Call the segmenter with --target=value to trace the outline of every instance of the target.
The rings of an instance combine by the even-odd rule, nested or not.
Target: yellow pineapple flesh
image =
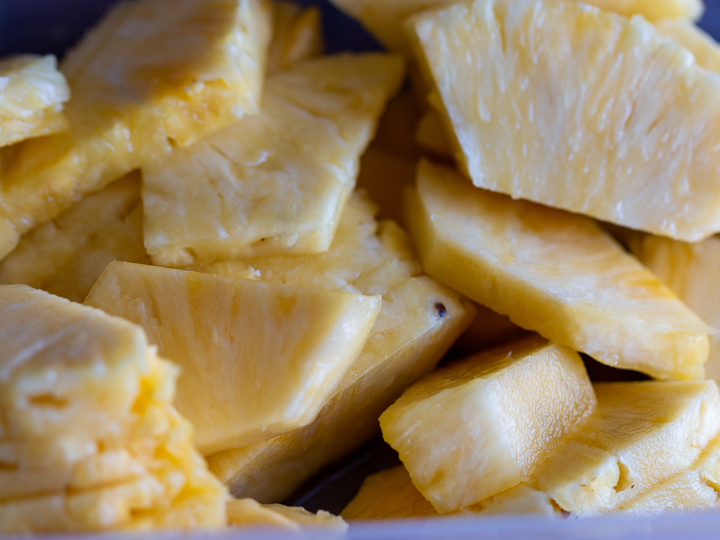
[[[715,147],[720,143],[720,132],[714,127],[720,120],[720,78],[697,65],[689,51],[665,37],[642,17],[625,18],[580,4],[555,0],[479,0],[415,16],[409,25],[429,83],[435,86],[430,100],[440,109],[458,147],[457,160],[476,186],[587,215],[624,226],[687,241],[697,241],[720,230],[720,205]]]
[[[82,302],[101,273],[110,262],[116,260],[140,263],[149,263],[150,259],[145,250],[143,242],[143,222],[142,203],[140,198],[141,176],[139,172],[134,172],[114,182],[99,192],[85,196],[77,203],[56,218],[35,228],[23,237],[15,250],[0,262],[0,284],[25,284],[77,302]]]
[[[267,527],[295,531],[317,528],[341,532],[346,531],[348,527],[342,518],[321,510],[315,514],[298,507],[291,507],[279,504],[261,504],[250,498],[230,499],[227,504],[228,522],[231,527]]]
[[[409,198],[410,225],[427,272],[496,312],[508,315],[515,324],[537,332],[549,339],[569,346],[611,366],[639,371],[660,379],[695,379],[703,377],[703,366],[708,356],[710,329],[646,268],[630,255],[604,230],[587,218],[476,188],[451,169],[424,162],[419,167],[416,191]]]
[[[715,40],[709,35],[705,33],[702,29],[688,21],[669,19],[663,19],[655,23],[656,27],[661,34],[671,39],[691,51],[698,65],[704,68],[720,74],[720,48]]]
[[[185,146],[241,117],[258,111],[271,25],[269,6],[262,0],[147,0],[119,4],[64,59],[61,69],[68,80],[73,96],[64,111],[69,124],[67,131],[4,149],[0,168],[0,217],[12,226],[0,243],[0,247],[12,247],[20,235],[63,212],[82,195],[98,190],[127,173],[169,154],[174,146]]]
[[[268,75],[283,71],[304,60],[322,54],[324,48],[321,24],[320,12],[315,6],[304,9],[297,4],[283,0],[274,0],[271,5],[272,13],[272,39],[268,53],[267,64],[267,71]]]
[[[207,466],[192,444],[192,426],[171,406],[177,369],[157,356],[141,328],[128,322],[22,285],[1,285],[0,290],[0,330],[3,347],[0,353],[0,415],[3,419],[0,456],[0,529],[3,533],[78,532],[163,527],[179,528],[218,527],[225,525],[227,490],[207,471]]]
[[[375,125],[385,103],[401,84],[403,67],[399,58],[381,54],[331,56],[307,61],[269,79],[266,84],[261,114],[248,117],[188,148],[174,152],[170,159],[145,169],[142,194],[145,216],[145,244],[155,264],[183,267],[244,256],[318,253],[327,251],[338,224],[340,215],[355,184],[360,156],[373,134]]]
[[[551,496],[562,509],[578,516],[598,515],[626,505],[633,499],[691,466],[720,431],[720,395],[715,381],[689,382],[662,382],[649,381],[626,383],[597,383],[595,387],[599,408],[582,429],[547,459],[534,473],[531,485]]]
[[[70,90],[64,76],[56,69],[56,58],[50,55],[42,57],[30,55],[6,57],[0,61],[0,147],[16,143],[25,139],[53,134],[67,128],[67,123],[61,111],[70,97]]]
[[[399,454],[415,485],[440,514],[457,511],[488,498],[527,480],[535,468],[568,436],[581,427],[595,408],[596,403],[591,384],[579,355],[566,347],[549,343],[533,335],[526,340],[476,355],[441,368],[407,389],[399,399],[380,416],[383,437]]]

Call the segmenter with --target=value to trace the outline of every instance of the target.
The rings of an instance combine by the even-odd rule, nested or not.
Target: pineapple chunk
[[[704,68],[720,74],[720,48],[715,40],[701,29],[690,22],[686,21],[670,19],[666,19],[657,22],[655,26],[662,35],[668,37],[692,52],[698,65]]]
[[[140,195],[141,177],[140,172],[133,172],[96,193],[86,196],[58,217],[35,228],[22,238],[17,248],[0,263],[0,284],[25,284],[81,303],[108,263],[117,260],[149,264],[150,260],[144,248],[142,230],[143,219]]]
[[[497,312],[508,315],[519,326],[536,331],[547,338],[586,353],[601,362],[612,366],[640,371],[660,379],[702,379],[703,366],[708,356],[708,327],[651,273],[617,244],[612,237],[587,218],[475,188],[450,169],[423,162],[419,168],[416,192],[409,198],[411,226],[426,269],[430,274]]]
[[[0,533],[91,531],[153,527],[157,524],[179,528],[218,527],[225,524],[226,490],[208,471],[205,463],[192,445],[192,427],[171,406],[176,368],[157,357],[141,328],[117,318],[22,285],[1,285],[0,294],[0,414],[3,420],[2,449],[2,487],[0,497]]]
[[[145,0],[120,4],[66,56],[61,68],[68,80],[74,97],[64,110],[69,123],[69,131],[24,142],[20,146],[6,149],[1,157],[0,216],[12,226],[0,243],[0,247],[13,246],[22,234],[69,208],[81,195],[99,190],[123,175],[170,153],[174,145],[185,146],[246,114],[257,113],[263,78],[270,32],[270,10],[264,0]]]
[[[50,55],[42,57],[23,55],[0,59],[0,147],[9,145],[25,139],[52,134],[67,128],[67,123],[61,111],[71,94],[64,76],[56,68],[56,58]]]
[[[349,520],[366,520],[435,517],[440,515],[422,495],[412,483],[410,476],[401,465],[375,474],[366,479],[357,495],[342,512],[342,517]],[[529,514],[553,516],[557,513],[550,500],[546,495],[531,488],[526,484],[522,483],[497,495],[451,515],[473,516],[479,514],[489,515],[508,514]]]
[[[583,428],[535,470],[532,486],[551,496],[563,510],[582,516],[604,513],[626,505],[629,501],[692,465],[706,446],[717,436],[720,429],[720,394],[714,381],[692,382],[648,382],[595,384],[598,409]]]
[[[246,118],[191,147],[174,152],[170,160],[145,168],[142,194],[145,214],[145,245],[154,262],[161,265],[183,267],[254,255],[303,254],[327,251],[338,224],[341,212],[354,186],[360,156],[371,138],[375,124],[387,99],[396,91],[402,79],[402,64],[399,58],[377,54],[343,55],[308,61],[269,79],[263,97],[263,109],[260,114]]]
[[[298,531],[308,528],[319,528],[343,532],[347,530],[348,526],[342,518],[321,510],[316,515],[299,507],[290,507],[279,504],[271,504],[263,505],[250,498],[230,499],[227,505],[228,520],[231,527],[270,527]]]
[[[322,54],[324,48],[321,24],[320,12],[316,7],[302,8],[297,4],[282,0],[274,0],[272,4],[273,37],[269,49],[267,61],[267,71],[269,75],[284,71],[304,60]]]
[[[720,164],[716,149],[720,143],[720,78],[695,64],[689,51],[663,36],[641,16],[628,19],[579,4],[554,0],[477,0],[471,4],[459,4],[413,18],[409,26],[425,63],[426,76],[437,87],[431,101],[441,109],[459,147],[458,161],[477,186],[590,216],[628,227],[688,241],[697,241],[720,230],[720,178],[716,171]]]
[[[534,336],[521,342],[474,356],[439,369],[406,390],[400,398],[379,417],[383,437],[399,454],[415,485],[439,513],[446,513],[463,509],[525,481],[537,466],[570,434],[580,428],[595,408],[595,395],[580,357],[565,346],[550,344]]]
[[[347,293],[261,282],[137,264],[116,262],[110,264],[89,293],[85,303],[138,324],[146,330],[152,343],[158,346],[161,355],[179,364],[182,369],[176,400],[178,410],[192,421],[197,430],[196,445],[201,452],[209,454],[273,437],[312,422],[362,349],[381,307],[381,298]]]

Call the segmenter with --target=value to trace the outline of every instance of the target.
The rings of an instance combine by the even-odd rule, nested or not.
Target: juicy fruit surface
[[[696,65],[688,51],[662,36],[652,25],[640,17],[628,19],[571,2],[527,0],[480,0],[417,16],[411,28],[439,98],[435,100],[442,110],[460,148],[459,161],[477,186],[685,241],[697,241],[720,230],[716,149],[718,138],[720,79]]]
[[[707,359],[709,327],[684,305],[674,294],[595,223],[583,217],[475,188],[452,170],[423,162],[419,168],[416,192],[409,199],[410,226],[426,269],[430,274],[497,312],[508,315],[519,326],[536,331],[547,338],[567,345],[611,366],[640,371],[661,379],[693,379],[702,377],[704,364]]]
[[[13,225],[16,236],[54,217],[69,207],[80,195],[98,190],[124,174],[168,154],[174,145],[184,146],[246,114],[257,113],[270,31],[270,10],[262,0],[147,0],[119,5],[67,56],[61,67],[71,87],[73,96],[64,111],[69,123],[68,131],[23,143],[19,148],[9,148],[2,157],[2,181],[0,185],[0,215]]]
[[[180,365],[183,372],[178,382],[177,407],[197,427],[196,443],[201,452],[208,454],[269,438],[310,423],[322,407],[362,348],[380,309],[381,298],[218,276],[150,266],[116,262],[109,265],[89,294],[86,303],[136,323],[145,329],[151,342],[158,346],[161,355]]]
[[[299,531],[305,528],[320,528],[339,531],[346,531],[348,527],[342,518],[321,510],[316,515],[299,507],[291,507],[279,504],[261,504],[250,498],[229,500],[227,505],[228,522],[231,527],[271,527],[295,531]]]
[[[34,229],[22,238],[16,249],[0,262],[0,284],[25,284],[77,302],[82,302],[101,273],[110,262],[117,260],[140,263],[149,263],[150,259],[144,248],[142,205],[140,197],[141,176],[137,171],[114,182],[99,192],[88,195],[56,218]]]
[[[12,144],[28,138],[46,135],[61,131],[68,126],[61,112],[70,95],[69,87],[64,77],[56,68],[56,62],[53,56],[38,57],[30,55],[23,55],[3,59],[0,64],[0,147]]]
[[[698,458],[703,449],[716,437],[720,428],[720,397],[716,383],[711,381],[697,382],[666,382],[602,383],[594,385],[599,408],[582,429],[541,465],[533,475],[533,486],[549,494],[562,509],[580,516],[601,514],[622,506],[634,498],[691,466]]]
[[[269,79],[264,90],[262,112],[246,118],[189,148],[174,152],[170,160],[147,169],[143,187],[146,246],[155,263],[172,266],[188,266],[244,256],[319,253],[327,250],[338,225],[341,212],[354,186],[360,157],[370,139],[385,102],[397,90],[402,78],[402,63],[399,58],[376,54],[344,55],[307,61]]]
[[[691,51],[698,65],[704,68],[720,74],[720,48],[715,40],[698,27],[687,21],[669,19],[665,19],[655,23],[655,26],[662,35],[671,39]]]
[[[444,513],[462,509],[512,487],[528,478],[536,466],[569,435],[582,426],[595,407],[595,397],[584,367],[578,355],[566,347],[550,344],[535,336],[522,342],[477,355],[442,368],[407,389],[399,399],[381,415],[380,422],[384,439],[397,450],[417,487],[439,512]]]

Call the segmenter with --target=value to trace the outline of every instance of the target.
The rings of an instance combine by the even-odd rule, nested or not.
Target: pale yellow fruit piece
[[[662,35],[670,38],[692,52],[698,65],[709,70],[720,73],[720,49],[717,42],[700,28],[689,21],[685,21],[672,19],[663,19],[655,23],[655,26]]]
[[[720,132],[714,127],[720,120],[720,78],[697,65],[688,50],[665,38],[641,16],[629,19],[572,2],[528,0],[479,0],[416,16],[409,25],[424,63],[424,71],[435,87],[434,105],[440,108],[458,146],[457,159],[476,186],[587,215],[624,226],[695,242],[720,230],[720,210],[716,148],[720,141]]]
[[[248,117],[188,148],[174,152],[170,159],[145,169],[142,194],[145,216],[145,245],[155,264],[182,267],[254,255],[305,254],[327,251],[337,228],[340,215],[355,184],[360,156],[369,142],[385,103],[401,83],[403,71],[401,58],[381,54],[331,56],[307,61],[269,79],[266,83],[261,114]]]
[[[600,383],[595,385],[599,408],[582,429],[545,461],[533,474],[533,487],[545,492],[564,510],[580,516],[601,514],[623,506],[636,497],[691,466],[720,431],[720,395],[715,381],[689,382]]]
[[[84,194],[99,190],[130,171],[169,154],[174,146],[185,146],[247,114],[258,112],[270,36],[271,16],[269,6],[262,0],[147,0],[118,4],[64,59],[61,68],[71,87],[73,97],[64,109],[69,125],[68,131],[28,141],[17,147],[8,148],[2,156],[0,192],[0,219],[6,219],[14,228],[14,234],[0,241],[2,247],[10,245],[31,228],[57,216]]]
[[[279,504],[261,504],[250,498],[230,499],[227,504],[228,522],[231,527],[266,527],[297,531],[307,528],[321,528],[344,532],[348,527],[342,518],[321,510],[316,514],[307,511],[299,507],[291,507]]]
[[[61,111],[70,97],[70,89],[63,75],[57,70],[55,57],[51,55],[40,57],[32,55],[21,55],[5,58],[0,61],[0,147],[12,144],[28,138],[52,134],[67,128],[67,123]]]
[[[128,263],[110,263],[89,293],[85,303],[136,323],[145,329],[151,342],[158,346],[161,355],[178,364],[182,368],[176,399],[178,410],[192,421],[197,430],[195,442],[200,451],[209,454],[273,437],[312,422],[363,347],[381,307],[381,297],[271,283]]]
[[[114,182],[101,191],[86,196],[56,218],[37,227],[22,238],[16,249],[0,263],[0,284],[25,284],[77,302],[82,302],[92,286],[108,264],[115,260],[143,263],[151,262],[143,243],[143,214],[140,196],[141,176],[139,172],[134,172]]]
[[[416,190],[409,199],[410,224],[425,268],[433,276],[501,314],[506,314],[517,325],[537,332],[549,339],[569,346],[611,366],[640,371],[659,379],[694,379],[703,377],[703,366],[708,356],[710,328],[682,303],[668,288],[593,221],[584,217],[475,188],[451,169],[424,162],[419,166]]]
[[[449,159],[453,159],[453,147],[447,134],[445,125],[440,115],[432,109],[425,113],[418,124],[415,136],[417,143],[424,149],[437,156]]]
[[[412,483],[410,476],[402,465],[369,476],[363,483],[358,493],[341,514],[344,519],[351,520],[399,519],[412,518],[435,517],[441,516],[422,495]],[[522,483],[482,502],[450,515],[455,516],[470,516],[480,514],[490,515],[507,514],[530,514],[552,516],[556,515],[556,511],[548,497]]]
[[[270,75],[283,71],[304,60],[322,54],[324,47],[322,32],[320,11],[314,6],[304,9],[299,5],[289,1],[281,0],[274,0],[271,5],[272,11],[272,39],[268,53],[267,64],[267,71]]]
[[[580,428],[596,407],[595,396],[583,364],[578,354],[564,346],[552,344],[534,336],[526,340],[471,357],[449,365],[427,376],[406,390],[400,398],[380,416],[380,424],[384,439],[396,450],[418,489],[439,513],[446,513],[463,509],[525,481],[537,466],[569,435]]]

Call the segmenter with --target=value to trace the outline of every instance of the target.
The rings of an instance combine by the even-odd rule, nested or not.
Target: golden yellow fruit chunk
[[[401,83],[403,68],[399,58],[381,54],[331,56],[307,61],[269,79],[266,84],[261,114],[248,117],[188,148],[176,151],[168,161],[145,168],[142,193],[145,216],[145,244],[155,263],[167,266],[188,266],[254,255],[305,254],[327,251],[337,228],[340,215],[355,184],[360,156],[374,133],[375,126],[385,104]]]
[[[30,55],[22,55],[1,59],[0,64],[0,147],[12,144],[28,138],[52,134],[67,128],[67,123],[61,111],[70,97],[70,90],[64,76],[56,69],[56,58],[50,55],[42,57]]]
[[[349,528],[342,518],[321,510],[316,515],[299,507],[291,507],[279,504],[261,504],[250,498],[243,499],[230,499],[227,504],[228,522],[231,527],[267,527],[298,531],[308,528],[318,528],[343,532]]]
[[[419,167],[416,191],[409,199],[411,229],[426,269],[433,276],[510,319],[521,327],[533,330],[547,338],[586,353],[602,363],[621,368],[640,371],[660,379],[695,379],[703,377],[703,366],[708,356],[708,327],[648,270],[629,254],[607,233],[594,222],[584,217],[475,188],[451,169],[423,162]]]
[[[720,78],[696,65],[689,51],[664,37],[641,16],[629,19],[572,2],[529,0],[479,0],[416,16],[410,27],[430,83],[435,85],[434,105],[440,108],[457,141],[459,163],[477,186],[586,215],[621,225],[687,241],[697,241],[720,230],[720,158],[715,150],[720,142]]]
[[[468,507],[527,480],[535,468],[568,436],[581,427],[596,407],[595,395],[579,355],[566,347],[552,344],[533,336],[524,341],[473,356],[439,369],[406,390],[400,398],[380,416],[380,423],[384,438],[399,454],[415,485],[439,513],[448,513]]]
[[[595,384],[598,409],[583,428],[544,462],[534,473],[532,485],[551,496],[562,509],[580,516],[601,514],[626,505],[629,501],[691,466],[720,431],[720,395],[715,381],[691,382],[647,382]]]
[[[0,217],[11,224],[10,236],[0,240],[0,247],[12,249],[19,236],[35,226],[55,217],[83,195],[98,190],[127,173],[169,154],[175,146],[185,146],[241,117],[258,111],[270,34],[271,17],[268,5],[262,0],[146,0],[119,4],[64,59],[61,68],[71,87],[72,97],[64,111],[69,123],[68,131],[29,141],[3,151],[0,188]],[[3,249],[0,257],[4,257],[10,249]]]
[[[97,279],[108,264],[115,260],[142,263],[150,262],[143,243],[143,216],[140,196],[141,176],[139,172],[134,172],[114,182],[99,192],[85,196],[77,203],[54,219],[35,228],[22,238],[16,249],[0,263],[0,284],[25,284],[77,302],[82,302]]]
[[[267,65],[267,71],[270,75],[283,71],[304,60],[322,54],[324,48],[321,24],[320,11],[315,7],[303,8],[295,3],[283,0],[273,0],[272,5],[273,36],[268,54]]]

